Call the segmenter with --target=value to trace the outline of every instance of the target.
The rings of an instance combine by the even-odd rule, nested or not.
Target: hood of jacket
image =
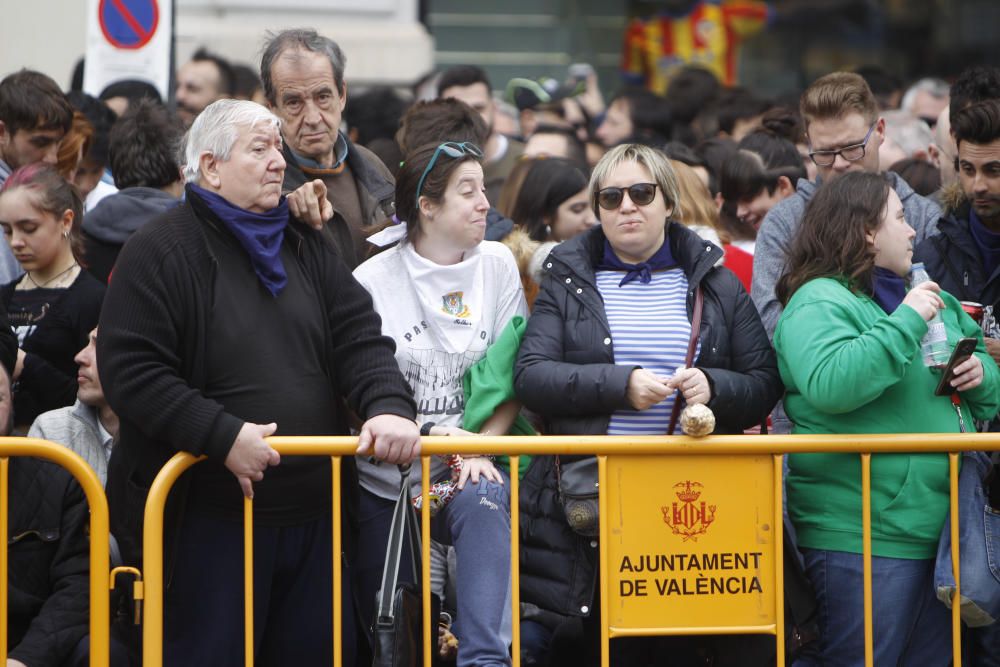
[[[136,231],[147,222],[177,205],[182,201],[158,189],[143,187],[127,188],[105,198],[91,211],[84,216],[82,228],[88,235],[102,242],[122,244]]]
[[[967,212],[969,205],[968,200],[959,182],[946,186],[944,186],[936,193],[938,201],[945,215],[954,215],[961,218],[967,218]]]
[[[904,179],[894,172],[886,172],[893,189],[902,202],[915,195],[919,196]],[[822,184],[822,180],[818,176],[816,181],[810,181],[806,179],[801,179],[797,182],[795,195],[807,203],[811,199]]]

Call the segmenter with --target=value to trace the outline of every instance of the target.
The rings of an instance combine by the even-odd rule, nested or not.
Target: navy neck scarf
[[[280,250],[289,217],[287,200],[282,196],[277,207],[263,213],[251,212],[234,205],[216,193],[189,183],[189,190],[196,195],[233,235],[248,254],[252,266],[258,278],[263,285],[274,297],[278,296],[287,284],[287,275],[280,258]]]
[[[970,232],[983,260],[986,276],[992,276],[1000,262],[1000,235],[986,227],[970,207],[969,214]]]
[[[891,271],[882,267],[875,267],[872,275],[873,287],[873,298],[883,309],[887,314],[892,314],[902,302],[906,294],[905,280]]]
[[[633,280],[639,279],[640,283],[646,284],[650,282],[652,277],[652,271],[664,270],[677,267],[677,263],[673,257],[669,245],[669,238],[665,236],[662,246],[647,261],[636,264],[630,264],[622,261],[614,252],[609,242],[605,240],[603,257],[596,270],[625,271],[626,273],[618,286],[621,287]]]

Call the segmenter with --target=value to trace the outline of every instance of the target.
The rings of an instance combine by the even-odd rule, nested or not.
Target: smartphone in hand
[[[977,339],[973,337],[959,339],[957,343],[946,367],[944,368],[941,379],[935,391],[935,395],[944,396],[950,395],[957,390],[949,384],[954,377],[954,368],[970,358],[976,347]]]

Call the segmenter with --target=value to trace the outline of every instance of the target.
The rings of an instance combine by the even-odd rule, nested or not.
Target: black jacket
[[[913,261],[924,263],[930,277],[944,289],[961,301],[975,301],[987,306],[1000,306],[1000,267],[990,275],[986,274],[981,255],[969,228],[969,202],[961,202],[938,221],[938,235],[926,239],[915,249]]]
[[[526,330],[515,367],[515,391],[526,407],[542,416],[548,434],[606,434],[612,412],[630,407],[625,393],[632,366],[615,366],[611,334],[594,273],[603,252],[605,238],[599,226],[555,248],[545,263],[547,273]],[[668,224],[669,248],[688,278],[690,288],[687,299],[688,317],[692,315],[695,286],[700,285],[705,296],[700,335],[701,352],[695,364],[708,376],[714,394],[709,404],[717,419],[716,433],[737,433],[764,420],[782,393],[776,358],[752,301],[734,273],[714,265],[723,252],[677,222]],[[551,456],[535,458],[521,486],[521,599],[560,613],[587,615],[592,604],[595,581],[596,543],[576,535],[567,525],[559,502]]]
[[[89,630],[89,542],[87,536],[89,513],[84,493],[72,475],[60,466],[35,458],[15,457],[10,462],[8,530],[9,570],[8,644],[11,648],[9,656],[33,667],[56,667],[63,664]]]
[[[244,421],[202,393],[206,380],[208,338],[218,265],[210,250],[201,221],[188,201],[134,233],[121,252],[102,312],[98,342],[99,371],[108,401],[120,418],[120,435],[109,464],[107,488],[112,528],[128,565],[141,563],[142,512],[149,486],[164,463],[180,450],[223,462]],[[317,304],[329,325],[325,364],[335,391],[361,419],[386,412],[414,419],[415,405],[395,360],[393,340],[381,335],[381,322],[366,290],[357,283],[330,243],[319,233],[294,220],[287,226],[283,242],[292,246],[321,298]],[[351,456],[344,459],[346,510],[355,502],[356,473]],[[331,405],[341,426],[339,434],[347,433],[347,416],[339,405]],[[168,505],[168,523],[182,513]],[[178,487],[170,497],[183,499],[184,491]]]

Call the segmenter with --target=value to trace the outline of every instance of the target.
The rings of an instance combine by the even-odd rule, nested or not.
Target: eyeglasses
[[[639,206],[647,205],[652,202],[656,194],[657,183],[637,183],[626,188],[614,187],[603,188],[597,192],[597,202],[600,207],[606,210],[613,210],[618,208],[623,200],[624,194],[627,190],[630,201]]]
[[[416,193],[417,206],[419,207],[419,200],[423,184],[426,178],[435,165],[438,158],[442,152],[449,157],[454,159],[469,155],[481,160],[484,156],[481,149],[473,143],[469,142],[444,142],[439,145],[434,152],[427,166],[423,172],[418,182]]]
[[[869,129],[863,141],[857,144],[846,146],[836,150],[825,150],[811,151],[807,154],[817,166],[828,167],[834,164],[838,155],[851,162],[864,158],[866,151],[866,145],[877,123],[877,120]]]

